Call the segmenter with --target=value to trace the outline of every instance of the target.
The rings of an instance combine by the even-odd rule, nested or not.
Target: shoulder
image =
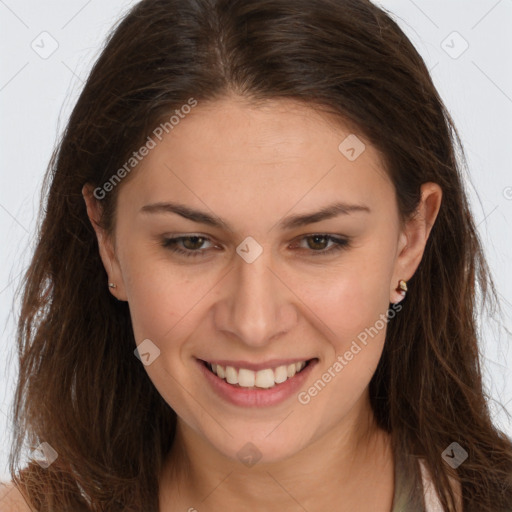
[[[33,512],[33,509],[30,508],[22,494],[13,482],[0,482],[0,509],[4,512]]]

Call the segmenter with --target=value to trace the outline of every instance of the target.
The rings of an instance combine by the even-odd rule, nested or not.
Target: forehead
[[[335,198],[336,194],[341,195],[338,199],[374,202],[393,194],[393,188],[385,171],[379,153],[360,135],[354,133],[337,119],[307,105],[289,100],[274,100],[255,105],[237,97],[197,105],[189,114],[183,116],[161,140],[155,139],[156,145],[141,161],[123,193],[126,202],[134,205],[186,196],[198,205],[198,198],[209,204],[223,205],[228,200],[250,204],[256,200],[259,205],[285,201],[289,208],[300,199],[304,208],[317,205],[319,195]]]

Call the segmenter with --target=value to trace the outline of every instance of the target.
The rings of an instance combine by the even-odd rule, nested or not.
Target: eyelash
[[[206,241],[211,241],[209,238],[201,235],[189,235],[187,236],[183,236],[171,238],[164,238],[162,244],[163,247],[174,253],[180,254],[186,257],[197,257],[202,255],[207,251],[206,249],[194,250],[187,250],[179,248],[177,244],[183,240],[195,238],[200,238]],[[319,233],[317,234],[313,234],[302,237],[302,240],[309,238],[319,237],[333,242],[334,244],[330,249],[324,250],[310,250],[312,256],[327,256],[350,247],[350,238],[340,238],[325,234]]]

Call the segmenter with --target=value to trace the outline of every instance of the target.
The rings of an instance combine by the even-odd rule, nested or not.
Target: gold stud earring
[[[404,298],[408,290],[406,281],[404,280],[400,280],[399,283],[398,287],[398,291]]]

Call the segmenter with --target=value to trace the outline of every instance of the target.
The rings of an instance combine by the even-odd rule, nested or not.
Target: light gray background
[[[14,343],[15,322],[19,306],[12,299],[22,272],[28,265],[32,250],[42,177],[58,135],[64,127],[82,84],[110,28],[120,15],[136,2],[117,0],[55,0],[42,2],[34,0],[0,0],[0,131],[0,327],[0,481],[9,479],[6,468],[7,455],[11,442],[7,418],[9,414],[17,371]],[[512,86],[511,45],[512,0],[378,0],[378,4],[389,9],[425,59],[440,93],[454,118],[467,152],[471,179],[468,184],[475,217],[499,291],[504,315],[502,325],[486,316],[481,318],[483,336],[481,351],[491,409],[496,422],[508,435],[512,435],[512,423],[496,403],[504,404],[512,414],[512,351],[510,347],[512,326],[512,245],[511,241],[512,195],[511,151],[512,117]]]

